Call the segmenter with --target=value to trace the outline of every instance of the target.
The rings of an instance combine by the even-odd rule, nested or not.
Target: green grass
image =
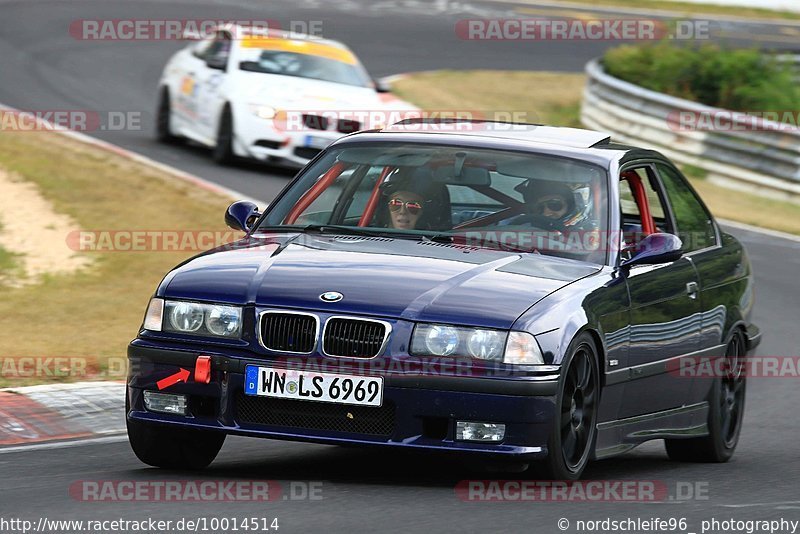
[[[398,95],[423,109],[502,109],[516,111],[527,110],[541,120],[533,121],[558,126],[580,126],[579,112],[585,80],[584,75],[541,72],[464,71],[442,71],[410,75],[396,82],[395,91]],[[714,214],[722,218],[800,235],[800,205],[731,190],[706,180],[707,172],[694,166],[686,166],[682,169]]]
[[[790,68],[767,58],[762,51],[754,49],[728,49],[715,44],[708,44],[698,47],[677,46],[671,40],[655,43],[624,45],[608,50],[603,57],[603,65],[608,74],[651,90],[715,107],[751,113],[800,109],[800,89],[794,79],[795,75]]]
[[[0,283],[19,268],[19,264],[17,260],[18,255],[10,252],[0,246]]]
[[[547,72],[493,71],[444,71],[414,74],[393,84],[393,91],[400,97],[428,110],[472,112],[479,116],[512,115],[524,122],[579,127],[580,98],[586,78],[581,74],[571,74]]]

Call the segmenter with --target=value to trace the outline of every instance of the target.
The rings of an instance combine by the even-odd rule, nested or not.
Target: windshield
[[[371,82],[365,71],[352,54],[347,50],[331,49],[330,57],[308,53],[285,50],[272,50],[257,48],[247,48],[242,51],[243,60],[239,64],[240,70],[247,71],[306,78],[362,87],[371,87]]]
[[[416,239],[428,238],[477,247],[547,254],[604,264],[606,249],[599,240],[607,228],[607,183],[605,171],[598,166],[576,160],[537,154],[421,144],[376,143],[333,149],[305,171],[284,195],[273,204],[259,226],[259,231],[274,227],[318,227],[330,225],[332,231],[371,232]]]

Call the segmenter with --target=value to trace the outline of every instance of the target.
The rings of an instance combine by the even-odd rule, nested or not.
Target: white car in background
[[[165,66],[160,82],[156,124],[157,138],[164,143],[186,138],[212,148],[214,161],[225,165],[237,157],[253,158],[273,164],[297,167],[303,166],[330,143],[344,135],[369,127],[383,126],[356,119],[371,112],[392,107],[380,97],[389,90],[371,79],[358,59],[346,46],[336,41],[272,32],[258,34],[238,26],[219,27],[212,36],[194,41],[174,55]]]

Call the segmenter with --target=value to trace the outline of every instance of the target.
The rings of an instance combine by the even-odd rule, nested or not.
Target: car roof
[[[355,143],[396,142],[434,144],[503,150],[522,151],[578,159],[608,168],[614,163],[620,164],[639,159],[651,159],[668,160],[658,152],[613,142],[608,133],[583,129],[491,121],[474,121],[454,120],[438,121],[409,119],[385,128],[358,132],[339,139],[332,146]],[[484,127],[461,131],[457,130],[459,123],[485,125],[502,125],[494,129]],[[447,124],[445,128],[424,127],[443,123]],[[510,128],[510,126],[523,126],[528,128]]]
[[[609,142],[611,137],[610,133],[567,127],[556,127],[539,124],[467,119],[406,119],[383,129],[382,132],[406,132],[420,125],[423,132],[434,131],[430,129],[425,129],[424,126],[450,126],[449,130],[455,130],[458,134],[551,144],[576,148],[588,148],[595,145]]]

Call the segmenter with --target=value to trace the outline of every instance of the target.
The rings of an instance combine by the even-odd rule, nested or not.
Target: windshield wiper
[[[349,235],[370,236],[383,235],[391,237],[396,237],[395,235],[388,232],[384,232],[373,230],[368,230],[361,227],[355,227],[343,225],[323,224],[310,224],[295,229],[305,232],[310,232],[324,234],[342,234]]]

